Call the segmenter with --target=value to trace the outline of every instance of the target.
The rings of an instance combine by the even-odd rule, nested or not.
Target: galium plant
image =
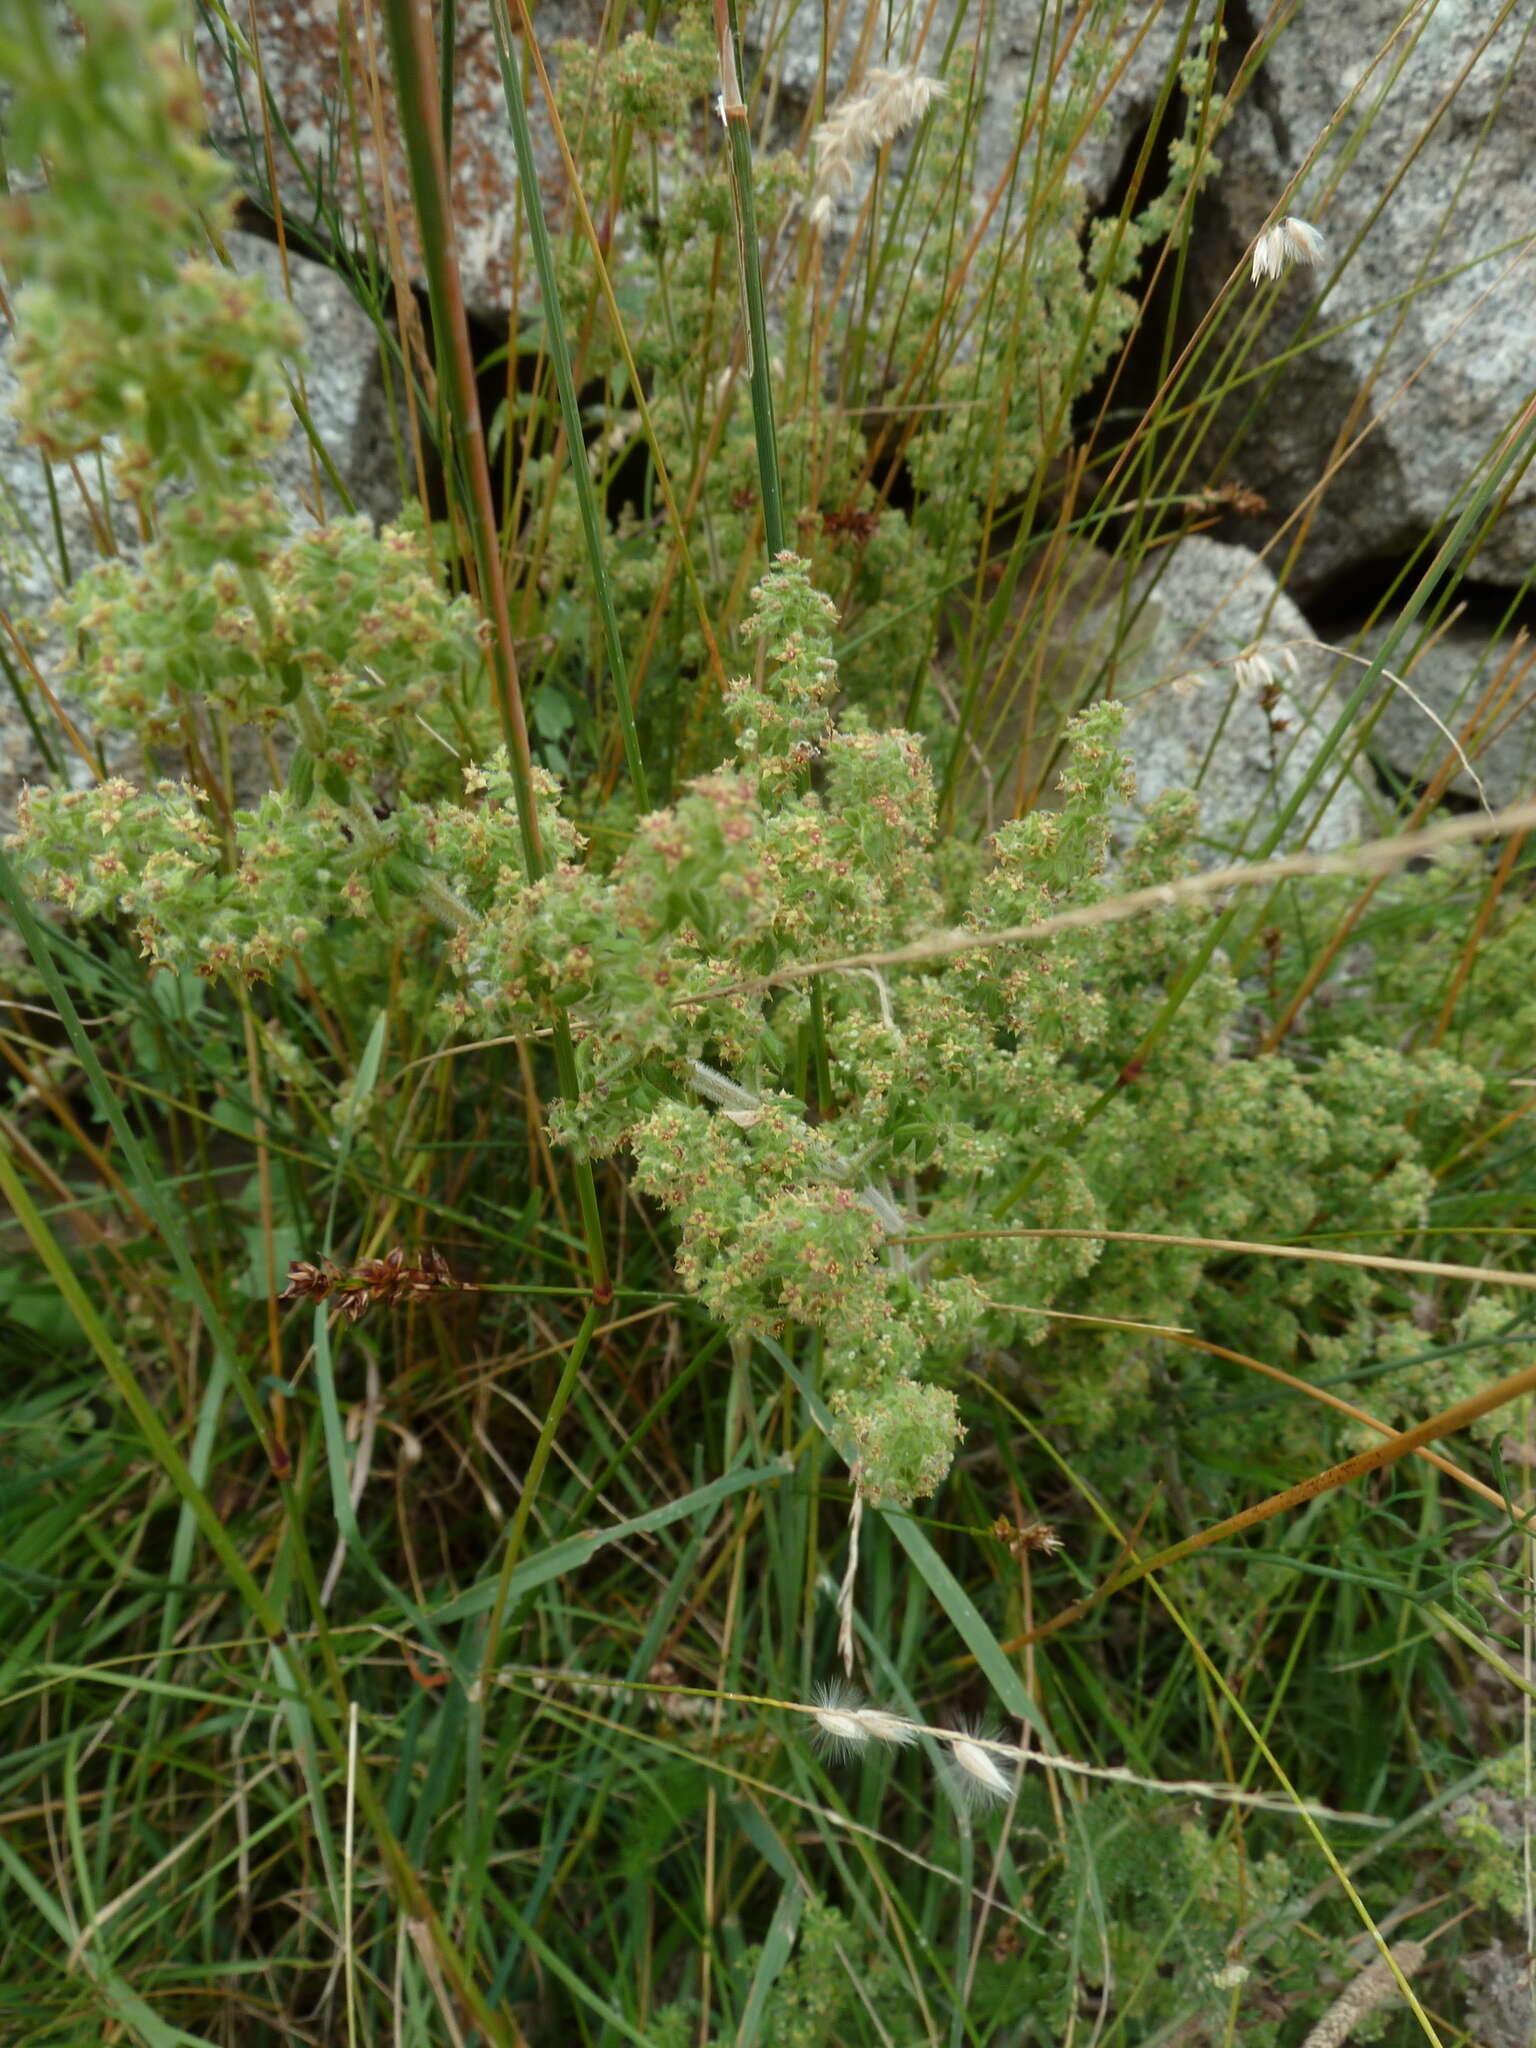
[[[1213,969],[1162,1042],[1157,1085],[1134,1094],[1117,1073],[1200,915],[1187,911],[1147,926],[1062,935],[1006,968],[964,956],[895,985],[873,968],[829,974],[818,1005],[803,982],[774,983],[791,963],[897,948],[956,912],[979,932],[1102,892],[1114,805],[1130,788],[1113,706],[1087,713],[1072,730],[1060,812],[1019,821],[967,864],[936,856],[932,776],[916,739],[834,719],[833,614],[797,560],[784,557],[760,586],[755,624],[770,652],[761,674],[728,692],[735,758],[638,823],[631,843],[606,872],[587,861],[547,779],[541,785],[542,837],[562,858],[530,881],[504,765],[467,768],[461,801],[405,798],[378,837],[388,851],[355,843],[355,812],[290,787],[237,818],[229,857],[189,785],[33,793],[14,843],[41,892],[76,912],[125,911],[146,954],[160,964],[271,973],[331,918],[437,914],[461,985],[442,1010],[448,1026],[536,1033],[565,1016],[579,1051],[579,1093],[552,1110],[552,1132],[581,1156],[631,1151],[638,1183],[679,1225],[679,1276],[735,1332],[813,1331],[842,1446],[870,1500],[903,1503],[933,1491],[948,1468],[960,1425],[946,1377],[979,1351],[1040,1341],[1096,1262],[1095,1227],[1176,1226],[1187,1234],[1283,1236],[1307,1225],[1325,1198],[1341,1229],[1411,1228],[1427,1196],[1422,1147],[1476,1105],[1478,1077],[1441,1053],[1412,1058],[1352,1042],[1306,1082],[1286,1057],[1253,1064],[1227,1042],[1242,1001],[1234,979]],[[1092,1287],[1097,1314],[1176,1323],[1202,1286],[1198,1255],[1155,1247],[1120,1253]],[[1121,878],[1141,886],[1180,872],[1195,812],[1179,799],[1157,808],[1124,856]],[[1063,1411],[1098,1430],[1139,1391],[1107,1340],[1095,1381],[1059,1390]],[[1315,1283],[1277,1280],[1245,1299],[1246,1330],[1270,1341]],[[1342,1301],[1368,1293],[1368,1282],[1343,1280]]]
[[[1285,1237],[1326,1209],[1341,1231],[1411,1228],[1427,1196],[1423,1148],[1468,1115],[1478,1078],[1446,1056],[1348,1044],[1307,1078],[1283,1055],[1253,1063],[1233,1040],[1242,998],[1234,977],[1214,963],[1164,1033],[1146,1083],[1122,1075],[1203,913],[1057,938],[1006,964],[963,956],[897,982],[866,968],[776,984],[787,965],[897,948],[951,917],[983,933],[1102,893],[1115,808],[1133,793],[1113,706],[1097,706],[1070,727],[1060,800],[969,851],[937,834],[933,777],[920,740],[835,711],[837,613],[797,557],[781,556],[754,592],[758,671],[725,692],[730,757],[637,824],[616,861],[593,862],[552,778],[535,771],[540,837],[554,864],[532,875],[506,750],[465,768],[454,798],[414,776],[400,726],[420,706],[472,701],[480,647],[469,601],[443,596],[414,537],[352,520],[288,534],[255,478],[243,497],[167,498],[163,533],[139,558],[87,573],[64,602],[76,691],[98,719],[162,741],[198,717],[286,728],[296,746],[283,786],[222,820],[195,782],[108,780],[25,796],[13,845],[40,894],[77,915],[121,914],[154,966],[250,976],[275,974],[340,918],[389,929],[409,915],[438,924],[460,985],[440,1012],[446,1028],[573,1034],[578,1090],[552,1109],[551,1132],[580,1158],[630,1152],[637,1182],[677,1223],[679,1278],[736,1334],[809,1332],[841,1447],[867,1499],[905,1505],[938,1487],[962,1430],[951,1378],[973,1357],[1041,1343],[1057,1310],[1086,1308],[1096,1226]],[[73,285],[95,300],[94,376],[105,386],[114,332],[176,329],[188,268],[171,260],[190,218],[169,210],[128,310],[112,302],[113,271],[79,260]],[[1090,1305],[1102,1317],[1177,1324],[1202,1288],[1200,1255],[1152,1246],[1118,1251],[1094,1276]],[[1062,1415],[1097,1433],[1144,1395],[1134,1340],[1108,1336],[1054,1394]],[[12,219],[23,269],[33,240],[100,240],[98,172],[82,151],[75,198],[67,126],[53,155],[59,218],[38,205]],[[128,440],[134,476],[171,486],[217,444],[203,408],[164,401],[151,442]],[[1196,813],[1177,798],[1158,806],[1121,856],[1119,880],[1136,887],[1181,873]],[[1223,1318],[1249,1348],[1287,1334],[1316,1283],[1277,1277]],[[242,389],[276,389],[281,331],[257,324],[246,338]],[[34,434],[79,437],[66,393],[39,383],[24,401]],[[174,123],[186,83],[165,64],[157,121]],[[1364,1281],[1337,1283],[1341,1305],[1369,1294]],[[228,458],[243,477],[248,434]]]
[[[94,1921],[161,1954],[198,1939],[156,1832],[207,1785],[179,1744],[229,1740],[232,1834],[209,1822],[208,1856],[187,1896],[219,1926],[229,1865],[274,1924],[302,1899],[281,1952],[371,1958],[400,1932],[383,1886],[349,1917],[338,1815],[391,1768],[406,1868],[447,1873],[450,1930],[404,1887],[422,2012],[444,1979],[539,1989],[569,1971],[550,1908],[503,1884],[507,1829],[541,1900],[617,1881],[649,1900],[685,1864],[709,1931],[698,2001],[669,1933],[613,1938],[617,2039],[708,2039],[710,1967],[727,2020],[718,2039],[876,2039],[911,2031],[925,1957],[955,1932],[935,2039],[1015,2025],[1026,1996],[1045,2039],[1083,2024],[1083,1991],[1134,2023],[1267,2041],[1281,2023],[1239,2011],[1241,1939],[1275,1942],[1265,1968],[1291,2004],[1315,1990],[1288,1864],[1235,1832],[1147,1823],[1141,1796],[1210,1782],[1129,1773],[1066,1810],[1025,1773],[1025,1752],[952,1719],[920,1724],[899,1689],[928,1643],[934,1604],[1016,1678],[981,1615],[999,1605],[1028,1631],[1038,1588],[997,1525],[998,1491],[1056,1484],[1037,1441],[1106,1516],[1073,1529],[1064,1570],[1112,1572],[1158,1524],[1223,1500],[1233,1471],[1335,1455],[1340,1425],[1302,1404],[1244,1412],[1208,1361],[1292,1357],[1300,1375],[1392,1371],[1378,1408],[1395,1420],[1457,1395],[1488,1365],[1518,1363],[1520,1319],[1487,1297],[1438,1322],[1370,1261],[1444,1214],[1448,1163],[1476,1154],[1485,1094],[1517,1148],[1519,1104],[1499,1072],[1521,1058],[1530,953],[1518,906],[1489,910],[1485,975],[1422,1029],[1425,956],[1443,948],[1440,904],[1475,899],[1471,862],[1401,879],[1365,928],[1377,966],[1272,1035],[1255,946],[1271,968],[1325,892],[1279,902],[1274,945],[1196,902],[1004,949],[981,942],[1064,908],[1176,878],[1189,867],[1196,806],[1178,797],[1127,824],[1130,778],[1114,706],[1074,716],[1050,750],[1056,786],[983,844],[951,829],[961,734],[1075,408],[1136,319],[1136,263],[1167,245],[1211,167],[1213,45],[1190,40],[1167,89],[1183,96],[1170,176],[1158,197],[1091,224],[1066,172],[1093,113],[1092,35],[1062,99],[1044,96],[1023,120],[997,232],[956,269],[944,252],[968,241],[970,117],[952,71],[941,95],[908,75],[865,195],[787,151],[757,163],[792,549],[762,559],[761,453],[727,296],[735,221],[718,163],[676,176],[667,135],[707,90],[715,55],[701,28],[570,54],[559,87],[579,170],[615,193],[625,303],[621,338],[597,303],[598,250],[563,242],[557,280],[599,397],[585,456],[609,500],[597,551],[627,647],[656,809],[607,788],[615,747],[552,744],[530,774],[491,734],[480,616],[443,586],[440,541],[416,519],[294,526],[261,467],[284,423],[282,365],[293,331],[232,277],[186,253],[229,216],[220,168],[199,147],[173,11],[85,0],[83,72],[28,19],[0,52],[22,90],[10,152],[47,165],[48,183],[5,215],[36,445],[61,458],[98,448],[119,470],[143,537],[63,599],[64,677],[85,722],[119,737],[89,786],[29,793],[10,850],[136,996],[132,1042],[206,1040],[176,1185],[215,1186],[222,1164],[203,1156],[205,1126],[258,1156],[237,1220],[210,1200],[199,1227],[212,1271],[238,1231],[259,1242],[239,1271],[266,1316],[272,1471],[298,1477],[279,1508],[259,1433],[229,1456],[228,1516],[320,1642],[350,1755],[304,1747],[300,1704],[312,1698],[238,1645],[215,1647],[244,1690],[225,1720],[207,1723],[204,1638],[226,1628],[225,1610],[162,1625],[141,1752],[122,1762],[108,1740],[77,1752],[79,1719],[104,1720],[89,1660],[62,1687],[68,1733],[38,1732],[38,1772],[61,1755],[71,1829],[117,1875],[115,1830],[82,1818],[76,1786],[110,1818],[122,1770],[163,1881],[123,1885]],[[672,1253],[674,1278],[736,1342],[716,1400],[711,1335],[657,1376],[647,1447],[684,1416],[664,1469],[705,1468],[659,1510],[652,1477],[581,1376],[600,1292],[564,1354],[589,1442],[506,1457],[484,1405],[501,1366],[456,1343],[453,1314],[496,1314],[498,1291],[559,1351],[509,1228],[466,1285],[456,1257],[468,1168],[518,1112],[495,1094],[467,1142],[454,1126],[478,1062],[509,1036],[521,1059],[530,1120],[569,1046],[546,1128],[585,1174],[613,1158]],[[529,1714],[493,1722],[485,1679],[514,1621],[543,1637],[539,1654],[671,1688],[673,1654],[705,1664],[717,1707],[743,1658],[808,1668],[821,1554],[815,1445],[796,1463],[740,1464],[824,1417],[869,1510],[860,1577],[839,1610],[891,1707],[830,1693],[813,1709],[821,1732],[888,1767],[852,1792],[864,1836],[795,1754],[750,1766],[797,1782],[794,1823],[781,1829],[764,1779],[716,1796],[758,1737],[714,1724],[662,1729],[656,1763],[616,1705],[569,1727],[539,1690]],[[1195,1628],[1230,1656],[1221,1670],[1148,1629],[1128,1652],[1115,1626],[1030,1662],[1040,1697],[1098,1725],[1107,1701],[1161,1748],[1193,1743],[1217,1681],[1288,1649],[1273,1700],[1334,1767],[1337,1730],[1374,1722],[1357,1676],[1380,1588],[1329,1553],[1334,1609],[1305,1608],[1292,1558],[1206,1559]],[[508,402],[499,441],[533,704],[576,698],[590,726],[593,566],[568,457]],[[49,1475],[86,1453],[138,1517],[111,1571],[159,1602],[162,1502],[86,1402],[33,1431]],[[910,1735],[949,1756],[958,1781],[997,1800],[1007,1918],[994,1951],[969,1938],[975,1855],[969,1814],[938,1847]],[[434,1495],[402,1476],[396,1588],[371,1547],[366,1497],[393,1427],[401,1470],[451,1466]],[[403,1019],[434,1078],[427,1132],[373,1087],[383,1024]],[[959,715],[938,715],[942,598],[973,579],[975,634]],[[153,1343],[183,1299],[146,1258],[123,1338],[149,1381],[173,1381]],[[944,1499],[984,1588],[970,1611],[915,1519],[878,1510]],[[1235,1283],[1229,1241],[1316,1237],[1360,1264],[1246,1260]],[[293,1714],[294,1790],[241,1744],[278,1707]],[[356,1256],[314,1241],[315,1188],[379,1232]],[[29,1524],[15,1598],[41,1642],[56,1625],[26,1605],[42,1583],[51,1521]],[[760,1927],[764,1829],[785,1899],[767,1937],[726,1954],[742,1923]],[[277,1313],[280,1231],[292,1242],[286,1297],[314,1311],[306,1354]],[[346,1033],[285,1027],[330,1002],[335,1016],[380,1020],[354,1059]],[[299,1846],[250,1878],[251,1813]],[[1427,1480],[1412,1568],[1445,1575]],[[661,1561],[574,1581],[642,1535]],[[996,1426],[956,1471],[964,1398]],[[228,772],[237,751],[266,760],[271,786],[252,796]],[[751,1853],[716,1857],[722,1827],[750,1808]],[[224,1409],[211,1379],[196,1438],[208,1463]],[[1460,1219],[1485,1215],[1475,1163],[1452,1190]],[[90,1658],[116,1659],[121,1625],[106,1602]],[[750,1373],[764,1357],[787,1368],[766,1408]],[[1003,506],[1018,536],[985,596]],[[386,1603],[331,1603],[346,1569]],[[305,1523],[341,1532],[322,1579]],[[922,1838],[922,1900],[910,1908],[908,1841]],[[337,1353],[367,1390],[342,1413]],[[687,515],[663,526],[661,467]],[[1298,1652],[1334,1615],[1316,1673]],[[825,160],[855,117],[827,110]],[[362,1801],[390,1881],[389,1830]],[[132,981],[113,924],[149,965]],[[635,1495],[628,1528],[608,1514],[619,1488]]]

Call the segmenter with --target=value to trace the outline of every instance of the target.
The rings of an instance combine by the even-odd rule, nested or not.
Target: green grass
[[[1173,1085],[1158,1066],[1227,962],[1243,984],[1241,1060],[1285,1046],[1315,1089],[1358,1046],[1454,1053],[1487,1083],[1480,1105],[1434,1137],[1419,1221],[1366,1232],[1341,1192],[1280,1252],[1200,1248],[1188,1326],[1148,1314],[1192,1232],[1112,1243],[1037,1344],[1000,1345],[957,1376],[967,1436],[943,1490],[910,1513],[864,1503],[832,1442],[819,1331],[729,1332],[678,1283],[673,1227],[615,1159],[577,1160],[546,1136],[547,1105],[579,1093],[584,1051],[570,1027],[446,1044],[432,1011],[452,977],[418,930],[328,930],[265,983],[148,972],[126,927],[41,917],[4,866],[17,948],[0,987],[0,1188],[10,1213],[0,1265],[0,2040],[43,2044],[637,2044],[661,2048],[1297,2043],[1387,1938],[1430,1944],[1378,2039],[1471,2042],[1464,1955],[1525,1940],[1530,1919],[1529,1398],[1442,1440],[1435,1418],[1531,1369],[1530,821],[1443,831],[1419,861],[1307,863],[1197,906],[1171,951],[1153,919],[1113,925],[1149,961],[1140,1027],[1082,1127]],[[337,105],[331,166],[247,195],[335,252],[413,409],[401,469],[443,478],[433,548],[488,620],[489,682],[440,708],[466,746],[507,746],[530,876],[546,871],[532,788],[555,771],[600,862],[728,749],[718,682],[750,665],[749,594],[781,538],[836,601],[846,696],[877,725],[906,722],[930,747],[956,864],[979,832],[968,762],[999,763],[1000,815],[1053,814],[1065,727],[1135,634],[1131,579],[1242,473],[1242,409],[1327,331],[1329,308],[1277,353],[1245,276],[1198,318],[1180,284],[1224,105],[1252,87],[1236,28],[1225,61],[1186,28],[1097,275],[1084,274],[1068,164],[1126,46],[1047,9],[1037,68],[1071,82],[1028,109],[985,236],[972,237],[964,147],[986,71],[950,39],[946,98],[879,173],[836,276],[803,217],[812,117],[767,128],[778,55],[746,49],[740,102],[696,177],[669,164],[662,122],[607,99],[620,34],[559,72],[561,143],[585,197],[528,221],[544,309],[493,343],[467,317],[433,149],[444,96],[422,7],[388,0],[375,27],[402,96],[435,376],[394,332],[389,248],[344,216],[333,169],[364,146],[365,77]],[[1361,759],[1359,712],[1477,580],[1480,538],[1531,449],[1529,422],[1487,421],[1487,463],[1396,579],[1379,652],[1338,672],[1348,705],[1281,819],[1237,851],[1263,862]],[[278,1302],[291,1261],[358,1265],[437,1250],[463,1286],[344,1317],[335,1300]],[[845,1674],[866,1699],[926,1732],[840,1758],[816,1743],[816,1690]],[[968,1802],[946,1736],[967,1726],[1036,1755],[994,1804]],[[496,8],[502,80],[521,161],[551,55]],[[696,208],[687,235],[615,262],[598,226],[616,195],[628,213]],[[1086,597],[1067,560],[1088,562],[1117,639],[1097,670],[1059,652]],[[1029,1231],[1043,1157],[1012,1190],[979,1190],[960,1235]],[[800,1095],[832,1104],[824,972],[797,1052]],[[1439,825],[1434,782],[1380,808],[1382,837]],[[242,12],[209,14],[259,106]],[[939,946],[881,969],[883,989],[921,991]],[[1164,1214],[1162,1188],[1130,1186],[1122,1225]],[[1191,154],[1167,188],[1153,136],[1177,131]],[[677,58],[692,120],[709,36]],[[57,754],[69,746],[22,671],[16,686]],[[1413,1453],[1333,1467],[1422,1424]],[[499,437],[479,412],[490,377],[506,380]]]

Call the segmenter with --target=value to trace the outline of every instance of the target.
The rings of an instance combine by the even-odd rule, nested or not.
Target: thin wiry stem
[[[576,494],[593,591],[601,623],[627,768],[638,810],[649,810],[648,783],[635,723],[628,669],[619,629],[596,494],[586,460],[582,418],[549,232],[543,213],[538,172],[523,95],[512,56],[510,38],[502,6],[491,11],[505,104],[518,164],[518,182],[529,227],[544,319],[545,347],[554,371],[565,430],[568,468]]]
[[[455,429],[457,463],[470,488],[464,508],[491,630],[492,665],[505,734],[525,863],[530,880],[541,878],[546,866],[532,784],[532,761],[519,684],[485,441],[481,426],[440,127],[438,99],[431,89],[434,56],[429,13],[419,0],[383,0],[436,334],[440,378]],[[604,1303],[611,1297],[602,1221],[590,1162],[576,1161],[573,1166],[594,1299]],[[555,1023],[553,1041],[561,1092],[571,1099],[579,1092],[574,1040],[563,1014]]]
[[[740,92],[738,64],[740,44],[733,0],[715,0],[715,22],[723,86],[720,109],[726,130],[744,310],[748,337],[749,380],[761,491],[765,541],[770,560],[786,546],[782,494],[761,261],[753,195],[752,148],[747,109]]]
[[[435,62],[429,14],[416,0],[385,0],[383,6],[429,294],[440,379],[454,439],[450,462],[469,491],[464,506],[483,604],[491,626],[491,664],[513,780],[526,869],[531,881],[540,878],[545,867],[532,785],[532,762],[521,694],[459,268],[456,230],[448,188],[438,99],[431,89]]]
[[[646,393],[646,385],[635,359],[608,268],[602,239],[593,220],[562,123],[525,0],[512,0],[521,36],[551,118],[551,130],[569,180],[571,196],[585,238],[592,253],[597,281],[610,319],[613,341],[624,362],[630,393],[654,467],[655,482],[671,523],[682,571],[694,604],[696,619],[714,682],[723,691],[726,681],[710,611],[687,540],[687,522],[679,508]]]
[[[1381,1831],[1391,1824],[1380,1815],[1351,1812],[1218,1781],[1190,1779],[1168,1780],[1135,1773],[1127,1767],[1100,1765],[979,1733],[969,1728],[945,1727],[864,1703],[853,1690],[837,1682],[819,1688],[810,1702],[711,1688],[591,1677],[583,1673],[524,1665],[505,1665],[498,1670],[495,1682],[508,1687],[531,1677],[542,1691],[558,1684],[599,1699],[654,1695],[673,1703],[696,1701],[785,1711],[812,1721],[811,1739],[824,1753],[845,1758],[872,1754],[871,1745],[904,1750],[926,1739],[948,1754],[961,1751],[962,1765],[981,1783],[997,1773],[1011,1790],[1010,1773],[1029,1767],[1093,1781],[1121,1785],[1173,1798],[1197,1798],[1258,1811],[1303,1816]]]

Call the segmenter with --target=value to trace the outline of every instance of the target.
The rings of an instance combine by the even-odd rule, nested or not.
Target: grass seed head
[[[834,197],[851,189],[858,166],[870,155],[919,122],[933,101],[944,93],[942,82],[910,67],[897,71],[873,70],[861,92],[843,99],[814,133],[818,169],[808,218],[814,232],[822,235],[833,220]]]
[[[910,1746],[916,1739],[917,1730],[909,1723],[876,1708],[866,1707],[859,1712],[858,1719],[871,1739],[900,1747]]]
[[[841,1759],[863,1751],[871,1741],[904,1747],[916,1740],[916,1729],[902,1719],[877,1708],[862,1705],[856,1691],[834,1681],[817,1687],[812,1712],[815,1745],[822,1753]]]
[[[857,1753],[871,1741],[871,1731],[864,1725],[858,1695],[849,1688],[834,1682],[817,1686],[812,1716],[815,1727],[815,1744],[822,1753],[839,1760]]]
[[[1012,1797],[1014,1786],[1011,1778],[994,1756],[982,1737],[973,1731],[960,1731],[948,1738],[951,1786],[960,1800],[972,1808],[1004,1802]]]
[[[1274,223],[1261,234],[1253,247],[1251,279],[1256,285],[1270,278],[1280,279],[1294,264],[1315,268],[1321,261],[1326,247],[1325,237],[1316,227],[1296,217],[1285,216]]]

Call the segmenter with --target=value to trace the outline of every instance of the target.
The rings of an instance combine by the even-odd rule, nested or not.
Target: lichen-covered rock
[[[348,22],[363,36],[364,13],[311,4],[311,0],[261,0],[238,16],[241,32],[257,41],[273,120],[278,192],[287,218],[326,245],[341,231],[371,230],[379,250],[387,252],[389,219],[397,229],[413,282],[423,283],[410,188],[381,24],[375,16],[373,49],[345,36]],[[467,0],[457,9],[451,183],[463,288],[471,312],[503,319],[520,294],[534,291],[530,265],[521,246],[516,162],[487,0]],[[231,61],[222,33],[205,11],[197,30],[197,58],[214,144],[235,166],[248,190],[265,194],[270,183],[261,112],[250,64]],[[558,0],[535,9],[541,51],[563,36],[595,39],[603,13],[594,0]],[[528,109],[541,182],[559,195],[565,175],[538,91]]]
[[[1470,1986],[1465,2021],[1485,2048],[1529,2048],[1536,2016],[1536,1984],[1533,1980],[1533,1958],[1521,1954],[1512,1943],[1496,1942],[1489,1947],[1462,1958],[1459,1967]]]

